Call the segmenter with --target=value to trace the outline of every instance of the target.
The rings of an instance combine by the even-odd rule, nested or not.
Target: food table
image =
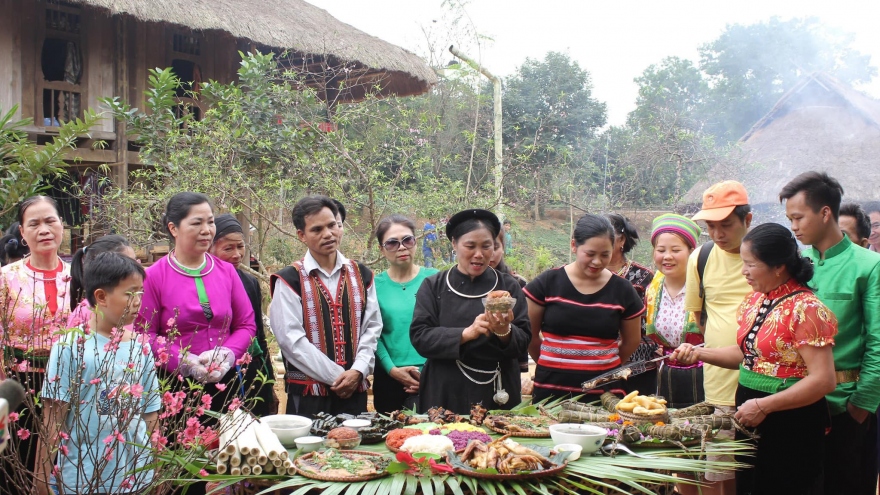
[[[360,445],[353,450],[361,452],[387,455],[390,460],[409,460],[411,469],[403,472],[398,461],[387,473],[368,480],[313,479],[299,474],[292,476],[211,477],[227,486],[234,486],[238,494],[249,495],[260,493],[277,495],[286,494],[305,495],[311,493],[357,495],[422,494],[431,495],[448,493],[456,495],[473,494],[509,494],[616,493],[672,493],[672,485],[676,480],[671,473],[704,473],[710,470],[735,469],[738,465],[734,463],[706,461],[698,441],[696,447],[688,449],[653,440],[649,438],[628,445],[639,457],[618,451],[612,457],[601,453],[585,454],[573,461],[569,461],[561,471],[544,476],[540,473],[485,476],[459,471],[449,474],[430,469],[428,459],[414,463],[412,457],[396,457],[383,442]],[[733,454],[745,452],[751,448],[748,444],[740,442],[710,442],[711,447]],[[514,438],[516,442],[527,448],[553,447],[555,443],[551,438]],[[492,441],[503,438],[499,433],[487,431]],[[291,459],[302,453],[289,449],[288,454]],[[614,444],[610,437],[605,444]]]

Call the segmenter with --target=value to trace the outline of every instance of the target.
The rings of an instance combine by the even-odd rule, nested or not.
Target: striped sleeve
[[[544,272],[527,284],[525,288],[523,288],[523,292],[526,297],[533,302],[542,306],[546,305],[546,280],[548,277],[549,270]]]

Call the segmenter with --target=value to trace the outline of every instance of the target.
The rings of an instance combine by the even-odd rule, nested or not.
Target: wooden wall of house
[[[175,58],[187,58],[200,66],[203,81],[214,80],[229,82],[234,79],[238,65],[237,40],[225,32],[193,33],[181,26],[141,21],[127,15],[108,16],[107,11],[86,7],[76,8],[62,3],[60,7],[39,0],[0,0],[0,72],[0,110],[6,111],[14,105],[20,105],[15,118],[33,118],[33,125],[28,129],[32,136],[51,135],[53,125],[45,126],[43,110],[43,86],[57,87],[60,83],[45,83],[41,66],[41,53],[46,37],[78,42],[82,59],[81,83],[74,89],[82,93],[82,107],[100,110],[99,98],[120,96],[136,107],[142,108],[150,68],[169,67]],[[46,18],[47,7],[66,10],[62,15],[78,16],[79,28],[76,33],[53,30]],[[175,52],[172,40],[175,33],[193,36],[199,40],[200,52],[196,55]],[[98,125],[94,137],[114,142],[118,126],[112,119],[104,118]],[[111,161],[109,151],[91,155],[84,150],[80,155],[86,162],[105,161],[117,162],[124,161],[124,149]]]
[[[23,84],[22,61],[23,54],[22,33],[23,25],[29,21],[33,14],[33,8],[25,9],[23,0],[0,0],[0,12],[4,13],[0,18],[0,109],[4,114],[16,104],[20,106],[15,115],[16,120],[21,118],[22,112],[22,101],[21,96]],[[8,15],[12,12],[17,12],[18,16]]]

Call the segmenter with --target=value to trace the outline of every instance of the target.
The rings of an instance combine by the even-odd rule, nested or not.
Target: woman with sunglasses
[[[425,278],[439,271],[437,269],[418,266],[413,261],[416,243],[414,222],[403,216],[393,215],[378,222],[376,234],[381,252],[388,262],[390,268],[375,278],[376,289],[383,325],[376,352],[377,364],[374,371],[374,406],[377,411],[385,413],[404,408],[412,408],[417,404],[420,373],[425,360],[413,347],[409,336],[409,332],[418,289]]]

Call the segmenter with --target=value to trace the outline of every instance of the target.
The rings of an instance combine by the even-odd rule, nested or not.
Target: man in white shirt
[[[293,209],[293,220],[299,239],[309,248],[305,258],[271,276],[270,284],[273,300],[269,313],[272,328],[285,360],[287,394],[287,413],[310,417],[319,411],[334,415],[342,413],[357,414],[367,410],[367,376],[371,374],[374,366],[377,342],[382,326],[372,272],[362,264],[349,260],[338,251],[340,228],[337,218],[338,210],[332,199],[323,196],[310,196],[300,200]]]

